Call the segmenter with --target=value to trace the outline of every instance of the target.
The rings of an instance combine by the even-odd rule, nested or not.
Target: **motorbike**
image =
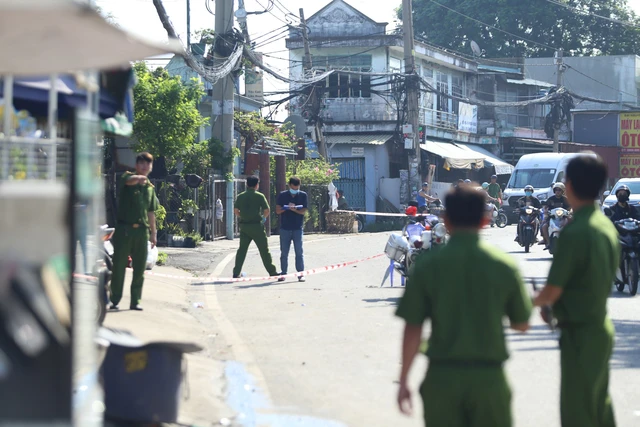
[[[113,257],[114,249],[111,241],[115,229],[111,228],[106,225],[100,226],[100,235],[103,243],[100,249],[100,256],[97,267],[98,271],[99,294],[98,301],[97,319],[98,325],[102,325],[106,316],[107,306],[109,300],[108,296],[109,288],[111,280],[113,264]]]
[[[638,289],[640,254],[640,221],[630,218],[615,221],[614,224],[619,233],[619,238],[622,248],[622,262],[620,272],[620,277],[616,281],[616,287],[619,292],[623,292],[625,287],[628,286],[631,296],[636,295]]]
[[[567,223],[569,219],[569,211],[562,208],[558,208],[550,210],[547,214],[549,216],[549,227],[548,232],[549,236],[548,249],[549,253],[553,255],[554,253],[558,238],[562,229]]]
[[[536,231],[539,227],[539,223],[540,209],[529,206],[518,209],[519,219],[518,236],[517,240],[520,245],[525,248],[525,253],[529,253],[531,246],[535,243]]]
[[[503,228],[506,227],[508,223],[508,219],[503,209],[502,208],[498,209],[493,203],[487,203],[486,206],[489,217],[491,227],[496,226],[499,228]]]
[[[445,226],[436,215],[427,213],[409,221],[409,223],[404,226],[401,234],[395,233],[391,234],[385,247],[384,251],[387,256],[393,263],[393,267],[402,277],[407,278],[412,265],[420,254],[425,251],[432,250],[446,243],[447,237],[447,231]],[[390,272],[388,269],[382,283],[384,284]]]

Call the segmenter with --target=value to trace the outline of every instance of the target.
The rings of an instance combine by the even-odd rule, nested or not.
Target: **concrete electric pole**
[[[230,151],[234,145],[234,89],[233,76],[230,74],[219,80],[213,87],[212,106],[212,137],[220,140],[224,145],[226,152]],[[217,0],[215,8],[215,21],[214,64],[225,63],[226,57],[219,51],[225,42],[219,37],[232,33],[234,21],[234,5],[233,0]],[[228,181],[226,187],[225,209],[226,217],[226,238],[230,240],[234,239],[234,214],[233,210],[234,198],[234,182]],[[227,176],[233,173],[233,166],[229,166],[223,173]]]
[[[406,76],[407,117],[407,121],[411,128],[410,134],[407,138],[412,140],[411,147],[404,146],[413,150],[409,155],[409,198],[411,199],[414,191],[418,191],[421,185],[421,152],[419,136],[419,92],[420,88],[415,63],[414,38],[412,10],[412,4],[411,0],[403,0],[402,3],[404,46],[405,72]]]
[[[559,89],[563,84],[563,75],[564,71],[563,58],[563,49],[559,49],[556,53],[555,58],[555,63],[557,67],[557,88]],[[559,132],[561,125],[560,121],[559,122],[554,123],[554,132],[553,153],[559,153]]]
[[[317,87],[314,83],[314,86],[309,94],[312,113],[316,118],[314,126],[315,139],[318,149],[318,153],[322,158],[327,159],[326,143],[322,129],[321,121],[319,116],[321,107],[320,103],[321,99],[317,92]],[[307,71],[312,69],[312,58],[309,44],[307,27],[303,9],[301,7],[299,11],[305,55],[303,66],[304,70]]]

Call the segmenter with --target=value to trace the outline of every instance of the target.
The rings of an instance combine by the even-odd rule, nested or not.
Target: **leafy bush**
[[[164,252],[160,252],[159,251],[157,260],[156,265],[165,265],[168,259],[168,254]]]

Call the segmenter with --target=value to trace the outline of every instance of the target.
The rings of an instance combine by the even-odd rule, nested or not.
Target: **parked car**
[[[627,185],[631,191],[631,195],[628,203],[635,206],[640,206],[640,178],[623,178],[618,181],[613,187],[610,191],[605,191],[603,195],[605,198],[602,204],[602,209],[612,206],[617,203],[617,199],[615,193],[618,188],[622,185]]]

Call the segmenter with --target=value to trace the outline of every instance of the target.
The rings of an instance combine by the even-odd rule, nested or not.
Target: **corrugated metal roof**
[[[361,134],[356,134],[346,135],[343,134],[339,135],[326,135],[326,141],[328,145],[337,144],[368,145],[382,145],[392,138],[393,134],[375,134],[371,135]]]
[[[507,79],[508,84],[509,83],[521,85],[535,86],[542,87],[552,87],[556,86],[547,82],[531,79]]]

